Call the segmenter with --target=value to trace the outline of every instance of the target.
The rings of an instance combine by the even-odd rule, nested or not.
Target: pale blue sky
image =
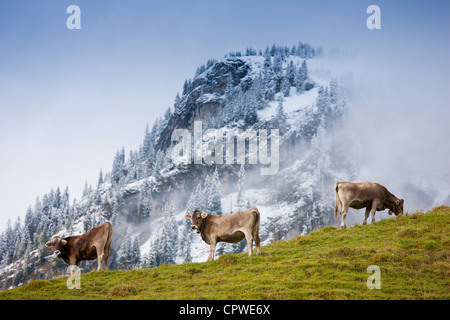
[[[365,73],[377,73],[375,77],[392,78],[403,83],[402,93],[411,92],[415,95],[409,101],[436,99],[429,108],[435,110],[435,118],[441,121],[448,115],[449,85],[450,1],[242,1],[193,1],[41,0],[1,0],[0,5],[0,172],[0,231],[8,220],[24,214],[27,207],[52,188],[69,186],[71,196],[79,198],[85,181],[95,184],[99,170],[110,171],[114,153],[124,145],[127,152],[136,149],[142,141],[145,125],[154,121],[170,105],[186,78],[192,77],[197,67],[211,58],[220,58],[229,51],[244,50],[248,45],[260,50],[271,44],[292,46],[300,41],[323,47],[326,52],[334,48],[356,51],[369,67]],[[381,30],[371,31],[366,28],[366,7],[375,3],[381,7]],[[67,30],[66,25],[66,7],[76,3],[81,9],[81,30]],[[417,88],[425,88],[425,96],[419,93]],[[422,83],[411,81],[419,77]]]

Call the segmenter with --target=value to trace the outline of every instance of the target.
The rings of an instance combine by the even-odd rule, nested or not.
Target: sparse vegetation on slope
[[[450,207],[441,206],[427,213],[419,212],[381,221],[365,226],[358,225],[344,230],[328,227],[321,229],[306,236],[299,236],[289,241],[279,241],[262,248],[262,256],[249,259],[246,254],[227,254],[212,262],[204,263],[190,263],[129,271],[109,271],[91,272],[81,275],[81,289],[69,290],[66,285],[67,277],[45,281],[37,280],[18,288],[1,292],[0,299],[446,299],[450,299],[449,284],[449,246]],[[368,275],[367,268],[371,265],[378,265],[381,271],[381,289],[369,290],[366,285]]]

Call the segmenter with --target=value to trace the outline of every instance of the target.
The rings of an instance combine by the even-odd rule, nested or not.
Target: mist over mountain
[[[68,188],[62,191],[59,187],[40,197],[29,208],[23,221],[19,218],[0,235],[0,281],[2,289],[20,285],[34,279],[45,279],[63,275],[68,266],[53,256],[45,244],[53,235],[66,236],[80,234],[105,221],[110,221],[115,228],[109,263],[109,269],[124,269],[157,267],[161,263],[205,262],[209,248],[190,227],[190,222],[183,216],[197,209],[213,214],[225,214],[256,205],[261,213],[261,237],[263,245],[282,239],[288,239],[328,225],[335,225],[333,184],[338,180],[359,180],[361,159],[349,151],[359,147],[357,138],[335,134],[348,116],[348,107],[352,92],[348,80],[325,70],[322,61],[323,50],[301,42],[291,47],[273,45],[263,50],[249,48],[242,52],[233,52],[218,60],[211,59],[198,68],[193,78],[186,80],[180,93],[176,94],[173,106],[169,107],[159,119],[147,127],[139,149],[127,151],[123,147],[116,152],[110,172],[100,170],[98,180],[92,185],[86,183],[82,198],[71,203]],[[219,244],[215,255],[245,250],[246,242],[235,244]],[[436,201],[428,191],[412,186],[409,190],[431,205]],[[186,147],[180,154],[180,141],[172,139],[177,130],[184,130],[183,142]],[[83,272],[96,268],[97,261],[81,263]],[[195,140],[197,124],[201,123],[200,140]],[[251,144],[253,134],[258,144],[254,149]],[[269,168],[275,170],[270,174],[260,174]],[[244,142],[244,149],[239,149],[239,139]]]

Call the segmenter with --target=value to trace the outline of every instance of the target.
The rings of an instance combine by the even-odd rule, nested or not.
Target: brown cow
[[[249,258],[252,255],[253,241],[255,242],[257,250],[257,255],[260,255],[260,239],[259,234],[260,214],[257,208],[251,208],[245,210],[239,211],[226,215],[211,215],[201,211],[195,210],[192,215],[188,214],[184,217],[191,220],[192,224],[191,228],[197,231],[205,242],[210,245],[210,253],[207,261],[211,261],[214,260],[214,253],[217,242],[237,243],[245,238],[247,241]]]
[[[73,266],[78,266],[81,261],[98,259],[98,270],[102,269],[102,264],[104,263],[106,269],[113,233],[113,226],[108,222],[106,222],[96,227],[79,236],[72,236],[64,238],[60,238],[59,236],[54,236],[51,241],[47,242],[45,246],[54,248],[54,254],[59,258],[63,259],[63,261],[71,267],[72,273],[74,272]]]
[[[337,182],[335,186],[335,206],[334,217],[338,219],[338,208],[340,209],[341,217],[341,228],[346,228],[345,220],[349,207],[356,209],[366,208],[363,225],[366,225],[368,217],[372,212],[372,223],[375,222],[375,215],[376,211],[382,211],[389,208],[389,214],[394,213],[396,216],[403,213],[403,208],[404,200],[396,197],[383,186],[381,184],[369,182],[345,182]]]

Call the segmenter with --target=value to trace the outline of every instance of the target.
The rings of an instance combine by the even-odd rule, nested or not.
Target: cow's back
[[[376,198],[382,200],[386,196],[384,195],[388,190],[380,184],[375,182],[358,181],[354,182],[342,181],[336,183],[337,191],[340,197],[350,201],[356,199],[362,202],[374,200],[372,199]]]

